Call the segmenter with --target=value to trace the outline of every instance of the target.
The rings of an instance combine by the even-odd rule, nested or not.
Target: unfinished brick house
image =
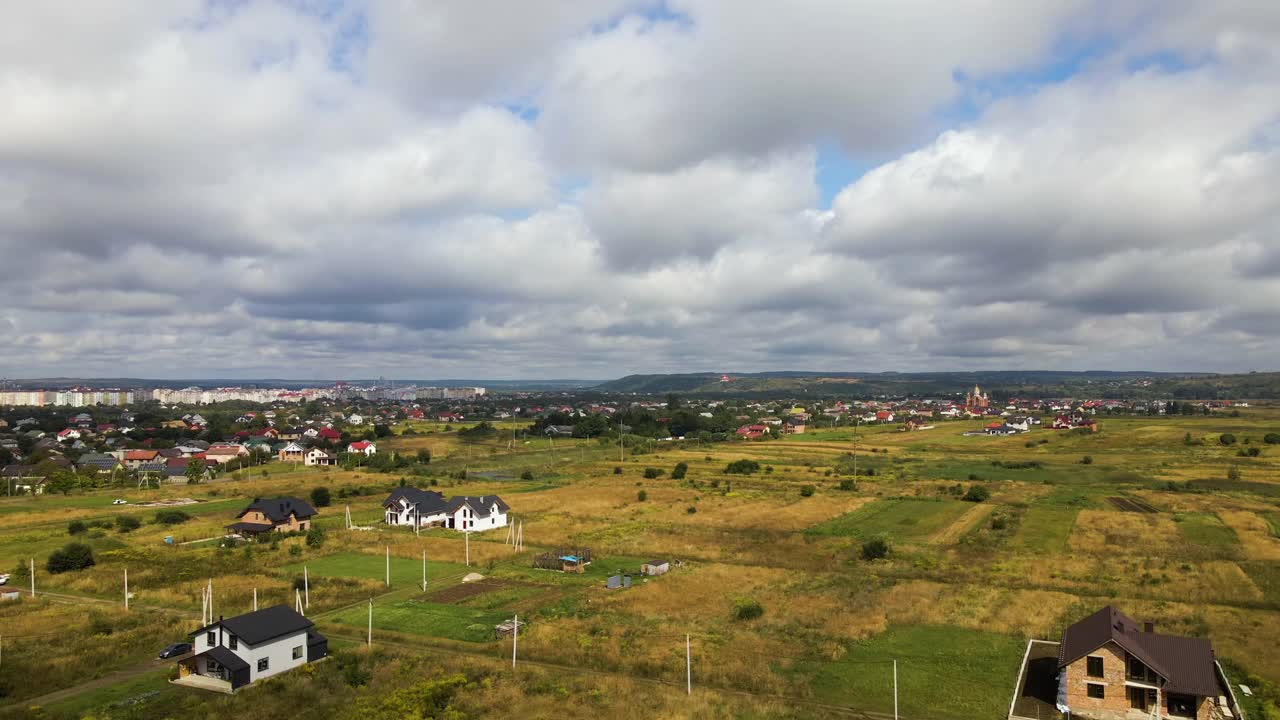
[[[1065,629],[1059,649],[1059,676],[1058,709],[1071,715],[1099,720],[1148,720],[1152,718],[1195,718],[1201,720],[1233,716],[1227,705],[1226,692],[1219,683],[1214,653],[1208,639],[1157,634],[1151,622],[1142,626],[1115,608],[1108,606]]]

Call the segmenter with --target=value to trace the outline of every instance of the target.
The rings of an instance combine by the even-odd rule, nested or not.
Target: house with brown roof
[[[282,532],[305,531],[311,526],[312,519],[317,515],[317,511],[306,501],[296,497],[286,496],[275,498],[256,498],[242,511],[237,515],[238,521],[225,527],[231,531],[245,535],[256,535],[260,533],[272,531]]]
[[[124,455],[124,464],[131,469],[136,469],[145,464],[155,463],[159,456],[159,452],[155,450],[138,449],[126,451]]]
[[[1139,624],[1115,608],[1108,606],[1065,629],[1059,648],[1059,676],[1058,709],[1072,716],[1100,720],[1149,720],[1153,718],[1192,718],[1204,720],[1228,715],[1217,711],[1228,706],[1228,692],[1220,681],[1215,656],[1210,643],[1207,639],[1158,634],[1151,623]]]

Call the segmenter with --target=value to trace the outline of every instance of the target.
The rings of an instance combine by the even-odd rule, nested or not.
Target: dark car
[[[168,644],[159,654],[158,658],[165,659],[180,656],[191,652],[192,648],[191,643],[183,642]]]

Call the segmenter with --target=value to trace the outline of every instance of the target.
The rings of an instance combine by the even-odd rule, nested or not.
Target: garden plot
[[[858,539],[866,539],[882,536],[895,540],[910,541],[926,538],[951,524],[972,508],[972,504],[956,501],[939,501],[902,498],[875,501],[858,509],[814,526],[806,532],[811,535],[852,537]]]

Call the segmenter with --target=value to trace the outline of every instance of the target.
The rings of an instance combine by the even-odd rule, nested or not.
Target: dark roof
[[[1205,696],[1215,696],[1221,693],[1215,670],[1215,657],[1210,643],[1207,639],[1176,636],[1145,632],[1137,622],[1112,606],[1107,606],[1064,630],[1059,652],[1059,666],[1063,667],[1096,650],[1109,642],[1114,642],[1166,680],[1165,691]]]
[[[244,532],[253,533],[264,532],[272,530],[274,526],[270,524],[264,523],[236,522],[224,527],[235,532]]]
[[[483,518],[490,516],[489,508],[495,504],[505,513],[510,507],[497,495],[487,495],[485,496],[456,496],[450,499],[445,508],[446,512],[453,513],[465,505],[470,506],[477,517]]]
[[[248,669],[248,663],[227,648],[222,646],[215,646],[199,654],[194,657],[206,657],[212,659],[222,666],[232,671],[236,671]]]
[[[217,621],[194,631],[193,636],[219,626],[249,645],[256,645],[272,639],[310,629],[315,624],[285,604],[280,604],[257,611]]]
[[[26,465],[13,464],[3,466],[0,470],[0,477],[11,478],[18,478],[39,477],[34,474],[36,466],[32,465]]]
[[[116,467],[120,462],[114,457],[110,455],[93,453],[86,453],[78,458],[77,465],[82,466],[90,466],[109,469]]]
[[[243,517],[246,513],[256,510],[262,512],[266,517],[274,522],[278,523],[287,521],[291,514],[296,516],[300,519],[306,519],[317,514],[316,510],[307,502],[297,497],[286,496],[277,498],[255,498],[252,503],[238,514],[237,517]]]
[[[403,497],[411,505],[416,505],[420,514],[432,514],[445,511],[447,505],[442,494],[434,491],[426,491],[413,487],[406,486],[394,489],[383,503],[383,507],[389,507]]]

